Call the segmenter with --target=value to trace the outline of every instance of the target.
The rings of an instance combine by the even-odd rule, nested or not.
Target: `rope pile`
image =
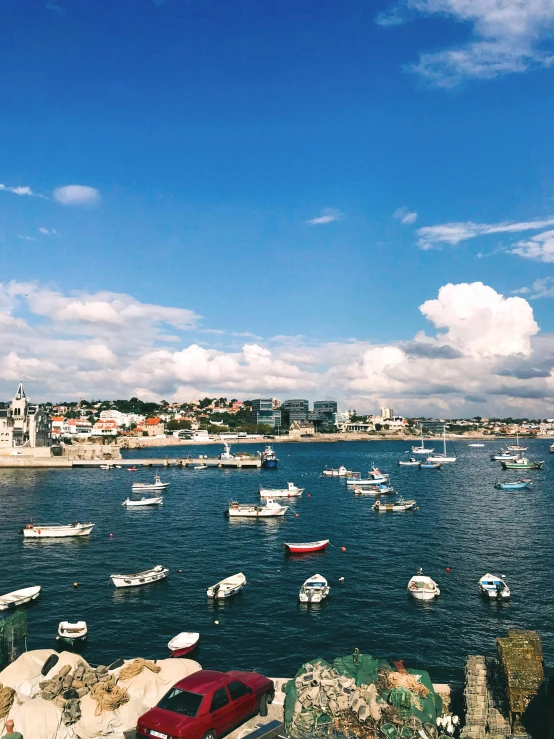
[[[97,683],[93,686],[90,692],[90,696],[98,703],[95,712],[95,716],[100,716],[105,710],[109,711],[113,711],[129,701],[130,697],[126,689],[117,685],[110,681]]]
[[[142,658],[136,658],[135,660],[121,669],[118,676],[119,681],[125,681],[137,676],[146,668],[155,673],[159,673],[162,669],[152,661]]]
[[[0,683],[0,719],[4,718],[9,712],[13,704],[15,696],[15,690],[7,686],[3,687]]]
[[[392,671],[387,673],[387,684],[390,689],[397,688],[404,688],[409,690],[413,693],[424,698],[430,693],[429,689],[419,680],[418,676],[405,672],[394,672]]]

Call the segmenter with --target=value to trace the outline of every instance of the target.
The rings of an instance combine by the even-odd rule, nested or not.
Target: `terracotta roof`
[[[157,418],[147,418],[145,422],[148,425],[157,425],[161,423],[161,419],[156,417]]]

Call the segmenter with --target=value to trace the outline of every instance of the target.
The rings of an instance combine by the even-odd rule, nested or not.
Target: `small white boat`
[[[518,459],[518,454],[505,451],[505,450],[501,449],[497,453],[493,453],[490,457],[491,461],[512,461]]]
[[[196,632],[181,632],[168,642],[168,648],[172,657],[180,657],[193,651],[199,642],[200,634]]]
[[[330,589],[326,579],[320,575],[316,574],[305,581],[299,591],[299,599],[301,603],[319,603],[328,596]]]
[[[506,446],[506,450],[509,451],[522,452],[527,450],[527,447],[519,445],[519,435],[517,431],[516,433],[516,442],[515,444],[511,444]]]
[[[152,491],[165,490],[169,485],[169,483],[163,483],[157,474],[154,479],[154,483],[142,483],[134,482],[132,485],[132,491]]]
[[[87,639],[88,631],[87,625],[85,621],[80,621],[73,623],[67,621],[63,621],[59,623],[58,632],[58,639],[62,640],[72,645],[75,645],[83,642]]]
[[[287,482],[287,488],[283,489],[260,489],[259,494],[261,498],[283,498],[300,497],[305,489],[299,488],[292,482]]]
[[[113,466],[108,464],[101,464],[100,467],[100,469],[104,470],[108,470],[112,469]]]
[[[284,516],[289,506],[283,506],[269,498],[268,497],[266,505],[262,506],[261,505],[241,504],[237,502],[231,502],[227,511],[227,516],[232,517],[264,518],[271,517],[277,517]]]
[[[229,577],[215,584],[215,585],[207,589],[207,594],[208,598],[223,599],[234,595],[242,590],[246,584],[246,576],[242,573],[237,573],[237,574]]]
[[[470,443],[469,442],[468,447],[475,448],[480,448],[485,446],[485,444],[484,443],[480,443],[474,442],[476,443]]]
[[[347,479],[347,486],[369,487],[378,484],[387,483],[389,479],[389,474],[385,473],[381,473],[379,469],[375,467],[372,467],[372,471],[368,471],[368,478],[363,478]]]
[[[157,564],[154,568],[148,570],[132,574],[115,574],[110,576],[113,583],[117,588],[125,587],[142,586],[168,577],[169,569]]]
[[[384,484],[380,484],[369,487],[360,487],[354,486],[353,491],[355,495],[370,496],[376,496],[392,494],[394,492],[394,488],[392,486]]]
[[[47,524],[27,524],[22,533],[25,538],[61,538],[83,536],[88,536],[96,524],[90,523],[83,523],[75,522],[69,525]]]
[[[353,472],[342,465],[336,469],[325,469],[322,474],[326,477],[354,477],[359,476],[359,473]]]
[[[423,425],[421,425],[421,446],[412,446],[411,450],[412,454],[426,454],[426,455],[434,453],[434,448],[425,448],[424,444],[423,433]]]
[[[197,471],[204,470],[208,468],[208,465],[207,465],[203,463],[199,463],[194,465],[193,464],[192,470]]]
[[[491,599],[502,600],[509,599],[511,594],[510,590],[505,581],[501,578],[492,574],[488,573],[479,579],[479,587],[482,594]]]
[[[438,584],[431,578],[423,574],[423,570],[420,568],[415,576],[412,577],[409,582],[407,588],[409,595],[419,600],[430,600],[440,595],[440,590]]]
[[[410,459],[406,461],[407,460],[399,460],[398,463],[399,466],[418,467],[420,463],[415,457],[410,457]]]
[[[445,463],[453,463],[457,461],[457,457],[454,455],[448,455],[446,449],[446,431],[444,425],[443,430],[443,453],[438,453],[429,455],[426,461],[429,462],[444,464]]]
[[[294,543],[284,543],[285,548],[289,554],[302,554],[325,550],[329,544],[329,539],[312,542]]]
[[[402,512],[416,509],[416,500],[406,500],[400,499],[395,502],[385,502],[378,500],[375,503],[372,507],[374,510],[380,513],[397,512]]]
[[[159,505],[163,504],[163,496],[152,496],[150,497],[142,497],[141,499],[135,500],[128,498],[122,503],[123,506],[132,507],[139,507]]]
[[[8,593],[4,596],[0,596],[0,610],[6,610],[17,607],[34,600],[38,597],[41,590],[41,586],[33,586],[21,589]]]

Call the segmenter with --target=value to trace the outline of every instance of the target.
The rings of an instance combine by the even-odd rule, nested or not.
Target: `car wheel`
[[[259,713],[260,716],[265,717],[268,715],[268,703],[270,702],[268,699],[268,694],[266,693],[264,694],[263,694],[260,700]]]
[[[203,739],[216,739],[216,736],[214,731],[213,730],[208,732],[204,735]]]

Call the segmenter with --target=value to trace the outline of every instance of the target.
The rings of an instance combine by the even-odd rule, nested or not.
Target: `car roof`
[[[199,693],[204,693],[211,688],[218,685],[226,682],[228,677],[227,673],[213,670],[199,670],[178,682],[175,686],[181,689]]]

